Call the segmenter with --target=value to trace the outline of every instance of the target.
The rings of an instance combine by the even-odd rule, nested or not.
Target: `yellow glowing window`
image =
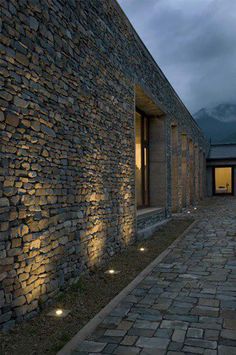
[[[219,167],[215,168],[214,176],[215,180],[215,193],[218,194],[232,194],[232,167]]]
[[[148,119],[143,114],[136,112],[136,145],[135,149],[136,161],[136,199],[138,207],[145,207],[149,205],[149,176],[148,155],[149,150],[148,147],[149,140],[148,137]]]

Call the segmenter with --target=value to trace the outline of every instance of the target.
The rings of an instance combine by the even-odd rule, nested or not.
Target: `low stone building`
[[[208,153],[208,143],[197,125],[115,1],[88,0],[84,1],[24,0],[1,1],[1,82],[3,89],[0,94],[1,111],[0,116],[1,137],[0,168],[0,327],[7,329],[18,321],[33,315],[37,311],[39,302],[45,302],[88,269],[98,265],[134,241],[137,235],[150,234],[160,221],[203,198],[205,193],[205,158]]]
[[[220,195],[232,195],[236,196],[236,144],[231,144],[224,143],[220,144],[212,144],[210,148],[209,154],[207,158],[207,196]]]

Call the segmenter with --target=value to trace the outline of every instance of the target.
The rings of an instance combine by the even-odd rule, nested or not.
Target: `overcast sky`
[[[190,111],[194,113],[202,107],[213,106],[218,103],[231,102],[236,103],[236,0],[118,0],[118,1],[139,35],[161,68],[176,91]]]

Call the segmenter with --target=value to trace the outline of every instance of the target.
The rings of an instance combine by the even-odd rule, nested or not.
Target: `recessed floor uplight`
[[[57,309],[55,312],[57,316],[61,316],[63,314],[63,310],[61,309]]]
[[[194,210],[197,210],[197,207],[194,207]]]
[[[186,212],[189,214],[192,212],[188,211]]]
[[[62,318],[66,317],[70,312],[70,310],[67,310],[58,308],[56,309],[55,309],[51,311],[48,313],[47,314],[48,316]]]
[[[112,269],[107,269],[109,270],[105,271],[106,274],[115,275],[113,274],[118,274],[120,271]]]
[[[142,252],[146,251],[145,250],[145,248],[144,247],[140,247],[139,251],[140,250]]]

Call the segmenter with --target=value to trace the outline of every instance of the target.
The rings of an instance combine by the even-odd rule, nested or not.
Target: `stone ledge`
[[[137,211],[137,219],[136,232],[138,239],[143,235],[150,237],[149,236],[154,232],[156,228],[162,221],[166,220],[166,210],[165,208],[155,207],[151,207],[153,208],[148,208]]]
[[[144,215],[146,216],[147,214],[151,214],[156,212],[160,212],[160,211],[164,210],[164,208],[158,207],[148,207],[150,208],[145,208],[137,210],[137,218],[139,218]]]
[[[143,229],[136,232],[136,236],[137,240],[140,240],[147,239],[153,235],[160,227],[164,225],[172,219],[170,218],[166,218],[168,219],[163,219],[160,221],[148,227]]]

